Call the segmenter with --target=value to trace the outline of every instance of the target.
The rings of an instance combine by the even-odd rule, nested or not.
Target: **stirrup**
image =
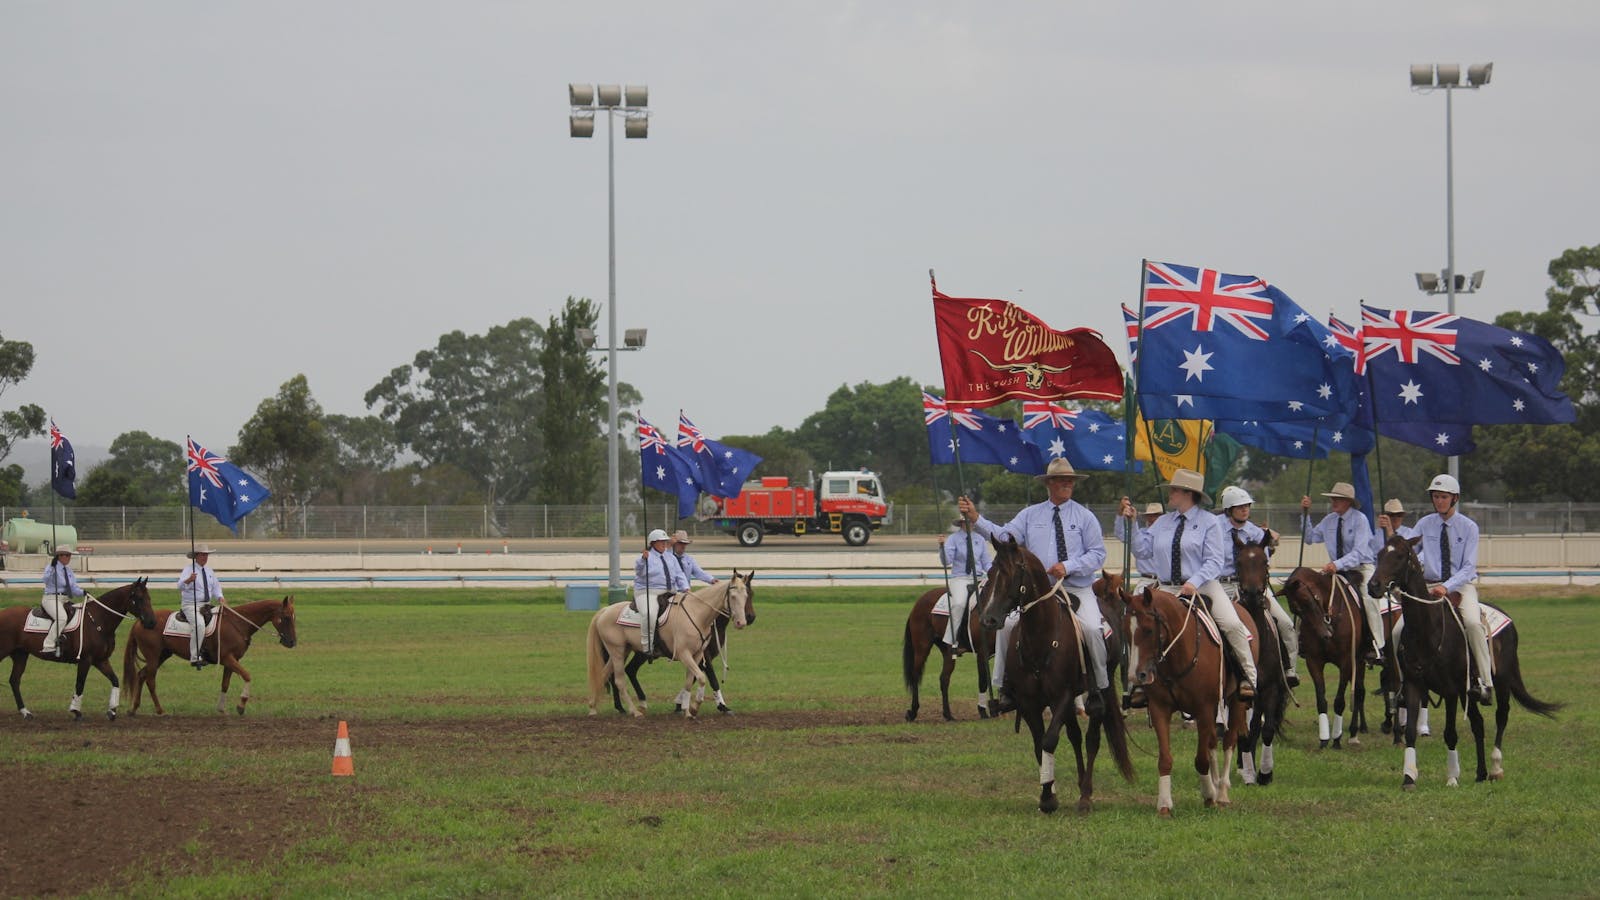
[[[1142,709],[1148,707],[1148,699],[1142,687],[1136,686],[1131,688],[1124,696],[1123,701],[1123,707],[1126,709]]]
[[[1255,689],[1253,685],[1245,681],[1241,681],[1236,690],[1236,695],[1239,700],[1253,700],[1255,696]]]

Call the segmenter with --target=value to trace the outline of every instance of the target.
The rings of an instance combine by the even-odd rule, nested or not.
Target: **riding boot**
[[[1124,697],[1122,703],[1124,709],[1142,709],[1148,707],[1148,700],[1142,686],[1135,685],[1131,687]]]
[[[994,716],[1016,710],[1016,702],[1009,685],[1001,685],[998,690],[998,698],[989,704],[990,715]]]

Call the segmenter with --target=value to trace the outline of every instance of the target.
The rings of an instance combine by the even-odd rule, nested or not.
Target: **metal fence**
[[[605,506],[524,505],[495,507],[481,506],[311,506],[294,509],[280,522],[271,511],[259,509],[239,523],[240,535],[245,538],[411,540],[562,538],[602,537],[607,534]],[[81,543],[99,541],[188,539],[190,515],[182,507],[62,507],[58,524],[75,526]],[[1463,504],[1462,509],[1489,535],[1600,533],[1600,504]],[[896,505],[884,534],[939,534],[948,531],[955,510],[950,505]],[[622,509],[622,535],[641,536],[654,527],[684,528],[695,534],[713,533],[710,523],[676,519],[671,504],[645,507],[635,504]],[[1256,504],[1252,517],[1256,522],[1290,534],[1295,532],[1298,506]],[[207,515],[194,515],[197,538],[220,538],[228,532]],[[21,515],[48,522],[49,512],[0,506],[0,522]],[[994,522],[1008,521],[1019,508],[992,506],[983,510]],[[1110,535],[1114,509],[1099,505],[1090,507]],[[1407,500],[1411,523],[1431,509],[1424,500]],[[1319,518],[1326,509],[1319,501],[1312,513]]]

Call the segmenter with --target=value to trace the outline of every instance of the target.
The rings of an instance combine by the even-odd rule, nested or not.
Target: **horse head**
[[[1378,553],[1374,567],[1374,574],[1367,587],[1369,595],[1375,599],[1382,597],[1397,586],[1414,595],[1421,596],[1426,590],[1421,564],[1414,550],[1422,537],[1406,538],[1396,533],[1390,536]]]
[[[1330,602],[1323,587],[1323,578],[1313,569],[1303,566],[1296,569],[1284,583],[1283,595],[1289,602],[1290,610],[1304,622],[1312,622],[1319,640],[1329,640],[1333,637]]]
[[[1130,682],[1135,685],[1151,685],[1155,680],[1156,667],[1161,661],[1160,641],[1167,628],[1159,610],[1157,596],[1159,592],[1152,586],[1147,585],[1141,592],[1129,595],[1126,615],[1132,620],[1129,634],[1132,647],[1137,650],[1139,662],[1137,670],[1129,673]]]
[[[141,577],[126,587],[129,597],[130,612],[137,617],[139,624],[148,629],[153,629],[157,627],[156,619],[147,585],[148,577]]]
[[[988,597],[984,603],[980,623],[988,631],[998,631],[1010,613],[1036,600],[1048,590],[1047,576],[1042,565],[1035,556],[1017,543],[1014,537],[1008,536],[1005,541],[992,540],[996,551],[995,560],[990,569],[987,589]]]
[[[1234,545],[1235,570],[1241,601],[1254,612],[1263,610],[1267,595],[1271,589],[1269,560],[1267,548],[1271,541],[1271,534],[1266,534],[1258,541],[1249,541],[1241,538],[1235,529],[1231,534]]]
[[[297,642],[294,597],[290,595],[285,597],[279,607],[275,609],[271,620],[279,636],[280,643],[287,648],[293,648]]]
[[[1100,602],[1103,615],[1108,621],[1119,620],[1124,617],[1132,597],[1126,588],[1124,576],[1102,570],[1102,575],[1092,583],[1092,590]]]
[[[750,583],[754,573],[742,575],[735,569],[724,593],[723,599],[727,613],[736,629],[742,629],[748,624],[749,606],[751,591]]]
[[[747,625],[753,625],[756,618],[756,613],[753,607],[753,597],[754,593],[753,584],[753,579],[756,573],[752,570],[744,575],[746,591],[744,610]]]

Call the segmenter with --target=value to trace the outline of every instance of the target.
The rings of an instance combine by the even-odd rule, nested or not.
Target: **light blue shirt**
[[[1217,526],[1216,516],[1196,506],[1184,513],[1185,521],[1179,544],[1184,583],[1197,588],[1219,577],[1223,567],[1222,529]],[[1147,529],[1134,536],[1134,554],[1148,556],[1152,561],[1155,576],[1164,584],[1173,584],[1171,549],[1180,514],[1176,511],[1169,511],[1158,519]]]
[[[1447,524],[1452,568],[1450,578],[1442,580],[1447,591],[1455,591],[1476,579],[1476,556],[1479,540],[1479,529],[1476,523],[1462,513],[1455,512],[1447,519],[1436,513],[1425,516],[1417,523],[1417,530],[1423,539],[1417,548],[1422,552],[1423,575],[1429,584],[1441,582],[1441,532]]]
[[[1363,514],[1353,508],[1341,516],[1330,512],[1314,527],[1310,527],[1310,516],[1302,517],[1304,539],[1307,544],[1326,543],[1330,559],[1339,571],[1358,569],[1375,561],[1371,525]],[[1334,560],[1340,529],[1344,536],[1345,555]]]
[[[1228,578],[1236,577],[1236,561],[1233,532],[1237,531],[1244,542],[1259,544],[1267,534],[1263,528],[1248,520],[1241,526],[1235,527],[1232,521],[1226,516],[1215,516],[1220,532],[1220,537],[1223,547],[1223,561],[1221,577]],[[1270,560],[1272,550],[1270,545],[1264,548]]]
[[[1137,540],[1135,539],[1130,546],[1134,563],[1140,575],[1151,578],[1155,577],[1155,566],[1153,558],[1147,555],[1141,555],[1137,549]],[[1113,524],[1114,534],[1120,540],[1128,543],[1127,530],[1128,521],[1125,517],[1118,515]],[[1136,536],[1146,530],[1144,526],[1136,522],[1134,526],[1134,532]]]
[[[967,575],[967,554],[968,536],[959,530],[948,536],[943,546],[943,556],[953,576],[962,577]],[[975,533],[970,536],[973,553],[974,574],[981,578],[985,576],[992,564],[992,556],[987,539]]]
[[[1377,555],[1381,550],[1387,541],[1387,535],[1380,529],[1376,529],[1373,534],[1372,545],[1373,558],[1375,562]],[[1415,527],[1407,525],[1401,525],[1394,529],[1396,534],[1408,539],[1417,537],[1419,533]],[[1415,549],[1420,559],[1423,553],[1423,547],[1420,543]]]
[[[79,586],[70,565],[61,565],[53,560],[51,564],[46,567],[43,573],[44,594],[60,594],[72,597],[81,597],[85,593]]]
[[[224,598],[217,576],[208,566],[200,568],[198,577],[191,583],[184,583],[196,566],[191,562],[180,573],[177,584],[182,604],[194,606],[205,604],[208,598],[214,604]]]
[[[1014,538],[1036,556],[1048,570],[1059,561],[1066,569],[1065,585],[1074,588],[1090,587],[1099,574],[1107,558],[1099,521],[1087,509],[1070,499],[1059,507],[1067,554],[1063,560],[1057,550],[1054,523],[1055,504],[1046,501],[1027,507],[1003,527],[980,516],[973,527],[977,533],[998,541]]]
[[[685,553],[681,555],[673,554],[686,580],[697,579],[708,584],[712,583],[716,580],[701,567],[691,554]]]
[[[635,591],[650,589],[653,593],[678,592],[688,590],[688,581],[677,563],[676,557],[670,550],[661,552],[650,549],[636,559],[634,586]]]

